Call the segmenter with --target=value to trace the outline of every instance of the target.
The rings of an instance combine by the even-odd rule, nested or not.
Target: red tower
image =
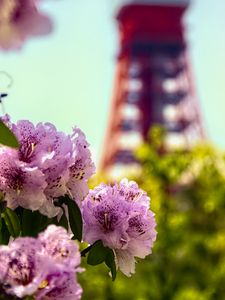
[[[105,147],[101,163],[101,169],[107,171],[111,168],[135,164],[133,150],[146,138],[149,128],[155,123],[160,124],[167,129],[166,143],[167,147],[189,146],[203,137],[203,130],[193,84],[182,22],[182,18],[189,4],[188,0],[136,0],[122,6],[117,15],[117,21],[119,26],[120,46],[117,62],[115,85],[105,143]]]

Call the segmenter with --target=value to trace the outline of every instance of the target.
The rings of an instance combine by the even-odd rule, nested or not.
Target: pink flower
[[[73,272],[69,272],[65,270],[61,271],[58,269],[55,270],[53,269],[51,274],[46,278],[47,283],[48,282],[47,286],[41,289],[39,289],[35,295],[35,299],[38,300],[44,299],[47,300],[77,300],[81,299],[82,294],[82,290],[81,286],[77,283],[76,276],[77,275]]]
[[[39,234],[38,238],[42,244],[44,250],[44,254],[50,256],[54,259],[56,263],[61,263],[68,266],[68,269],[74,269],[78,267],[80,265],[81,261],[78,244],[73,241],[70,236],[64,228],[55,226],[56,225],[50,225],[44,232]]]
[[[76,279],[76,273],[81,271],[78,267],[80,260],[80,255],[78,247],[75,241],[71,241],[69,236],[64,229],[51,224],[38,238],[17,238],[7,246],[0,246],[0,284],[4,292],[19,297],[23,297],[29,295],[33,295],[36,299],[73,300],[77,300],[81,298],[82,290]],[[61,234],[59,239],[59,234]]]
[[[86,140],[86,138],[84,134],[79,128],[75,127],[71,136],[71,138],[73,145],[73,162],[69,168],[69,179],[67,183],[67,186],[73,199],[74,198],[80,207],[81,202],[87,194],[89,190],[88,185],[88,180],[95,172],[95,168],[94,164],[91,159],[91,154],[89,149],[89,145]]]
[[[104,246],[108,247],[114,250],[117,265],[124,274],[128,276],[135,272],[135,257],[143,258],[151,253],[153,244],[156,238],[155,223],[154,213],[149,210],[150,199],[143,190],[139,189],[138,185],[134,181],[129,182],[125,179],[118,184],[112,185],[107,185],[101,184],[89,193],[82,204],[82,211],[84,223],[84,240],[91,244],[98,240],[102,240]]]
[[[44,260],[41,254],[41,244],[38,240],[31,238],[18,238],[8,246],[0,246],[0,282],[4,289],[7,294],[15,295],[19,297],[23,297],[26,295],[31,295],[37,290],[39,286],[45,279],[48,273],[49,260]]]
[[[4,147],[4,148],[0,150],[0,191],[5,194],[5,199],[7,202],[7,206],[13,209],[17,208],[19,206],[32,210],[38,210],[47,200],[44,191],[47,185],[44,174],[36,167],[30,167],[21,163],[17,158],[16,152],[12,150],[12,151]]]
[[[0,169],[3,165],[0,175],[2,180],[0,184],[0,191],[2,191],[9,207],[15,208],[19,205],[34,210],[38,210],[43,214],[52,217],[58,215],[61,209],[54,205],[54,200],[67,194],[77,202],[79,206],[88,192],[88,180],[95,170],[94,166],[85,136],[81,130],[77,128],[74,129],[72,135],[67,135],[56,130],[55,126],[49,123],[40,123],[35,126],[30,122],[26,120],[19,121],[15,124],[11,123],[8,116],[1,119],[7,123],[16,136],[20,145],[18,150],[12,150],[6,147],[1,147],[0,158]],[[17,174],[14,176],[9,176],[9,174]],[[16,179],[16,185],[13,183]]]
[[[52,24],[49,18],[43,14],[39,13],[37,5],[38,0],[0,0],[0,47],[4,50],[15,49],[19,49],[22,45],[26,39],[32,36],[36,36],[49,34],[52,30]]]

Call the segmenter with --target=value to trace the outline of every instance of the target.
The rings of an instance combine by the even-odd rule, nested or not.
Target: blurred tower
[[[146,139],[149,128],[154,124],[160,124],[166,128],[168,132],[165,143],[167,147],[188,147],[204,136],[197,100],[195,95],[182,22],[182,18],[189,4],[188,0],[139,0],[129,1],[121,7],[117,15],[117,21],[119,26],[120,46],[117,62],[114,94],[113,96],[101,164],[101,169],[108,172],[113,169],[124,169],[127,164],[129,168],[136,162],[132,151]]]

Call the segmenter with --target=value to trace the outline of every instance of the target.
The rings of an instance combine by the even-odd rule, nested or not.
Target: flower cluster
[[[10,241],[8,246],[0,246],[0,296],[7,296],[27,299],[27,295],[36,300],[76,300],[81,298],[82,290],[77,281],[76,274],[81,271],[79,267],[81,256],[88,254],[87,263],[91,265],[96,265],[105,262],[111,273],[113,281],[116,277],[116,272],[118,268],[127,276],[131,276],[135,271],[136,258],[144,258],[151,253],[156,236],[154,214],[150,209],[150,199],[142,189],[133,181],[123,180],[119,183],[112,185],[101,184],[92,190],[88,190],[88,180],[95,170],[85,136],[79,128],[74,128],[72,134],[68,135],[58,131],[51,123],[39,123],[35,126],[29,121],[18,121],[15,125],[7,115],[1,119],[11,130],[11,137],[18,139],[20,146],[16,149],[5,146],[0,146],[0,191],[1,195],[0,210],[0,243],[6,243]],[[78,246],[67,232],[73,232],[73,239],[89,243],[88,247],[79,252]],[[59,227],[50,224],[57,224],[65,228]],[[32,237],[18,237],[28,235]],[[45,231],[41,231],[49,225]]]
[[[31,36],[43,35],[52,32],[52,24],[50,20],[46,15],[40,14],[37,8],[37,0],[0,0],[0,48],[6,50],[13,49],[17,49],[21,47],[25,39]]]
[[[144,258],[150,253],[156,237],[154,213],[149,210],[150,203],[150,199],[143,190],[139,189],[138,185],[135,182],[124,179],[119,184],[111,185],[102,184],[89,192],[82,204],[82,210],[84,225],[84,240],[91,244],[98,240],[102,240],[104,246],[108,247],[114,250],[116,261],[118,266],[123,273],[128,276],[135,272],[135,257]]]
[[[49,123],[40,123],[35,126],[30,121],[20,121],[16,124],[11,123],[7,116],[3,119],[11,129],[18,139],[20,146],[18,150],[11,149],[7,147],[0,147],[0,190],[3,194],[9,208],[14,209],[20,206],[33,211],[38,210],[43,214],[49,217],[56,216],[59,212],[60,208],[54,205],[54,200],[59,197],[68,194],[76,201],[79,206],[81,202],[88,192],[88,187],[87,182],[91,175],[94,173],[95,169],[85,136],[79,128],[74,128],[71,136],[57,131],[53,125]]]
[[[0,246],[0,284],[2,289],[7,294],[15,295],[20,298],[24,297],[28,295],[32,295],[37,299],[60,300],[64,299],[69,300],[77,300],[81,298],[82,290],[76,279],[76,273],[82,270],[78,267],[80,263],[80,255],[78,246],[75,242],[71,240],[65,229],[51,224],[43,233],[39,234],[38,238],[25,237],[16,239],[7,246]]]

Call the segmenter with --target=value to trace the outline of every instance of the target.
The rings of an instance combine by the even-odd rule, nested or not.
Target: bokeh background
[[[14,78],[14,83],[10,91],[10,96],[5,103],[6,109],[15,121],[19,119],[29,119],[35,122],[44,121],[53,122],[59,129],[69,132],[72,126],[76,125],[81,127],[86,134],[91,146],[95,161],[99,160],[109,110],[113,84],[115,65],[115,59],[117,52],[117,30],[114,18],[116,11],[123,1],[117,0],[95,0],[91,1],[75,0],[67,0],[59,1],[47,0],[40,3],[41,10],[52,17],[55,27],[53,33],[47,36],[28,40],[19,51],[0,52],[0,69],[8,72]],[[193,0],[185,19],[190,52],[197,89],[208,136],[217,146],[225,147],[224,131],[225,119],[225,103],[224,99],[225,89],[224,81],[225,75],[225,41],[223,37],[223,31],[225,27],[225,2],[221,0],[216,1],[206,0]]]
[[[86,266],[89,270],[79,277],[85,290],[83,299],[112,300],[219,300],[225,299],[225,156],[224,152],[225,104],[225,41],[223,32],[225,28],[225,0],[193,0],[185,18],[186,32],[195,80],[208,141],[189,150],[185,149],[165,152],[163,146],[164,130],[157,126],[152,128],[147,141],[135,152],[141,166],[141,174],[134,178],[151,197],[151,208],[156,213],[158,237],[151,256],[137,265],[137,271],[131,280],[119,273],[116,282],[112,283],[104,266],[93,268]],[[19,51],[0,51],[0,71],[8,72],[13,77],[13,85],[8,91],[10,96],[4,100],[5,111],[11,115],[13,120],[28,119],[34,122],[47,121],[54,123],[58,129],[68,132],[75,125],[81,127],[90,143],[94,159],[97,164],[101,154],[112,94],[116,57],[118,45],[116,24],[114,18],[116,11],[123,1],[105,0],[61,0],[55,1],[48,0],[40,2],[41,8],[54,21],[54,30],[52,34],[41,38],[29,39]],[[7,79],[0,73],[0,92],[4,92],[7,85]],[[100,181],[108,179],[104,174],[100,174],[90,183],[92,187]]]

